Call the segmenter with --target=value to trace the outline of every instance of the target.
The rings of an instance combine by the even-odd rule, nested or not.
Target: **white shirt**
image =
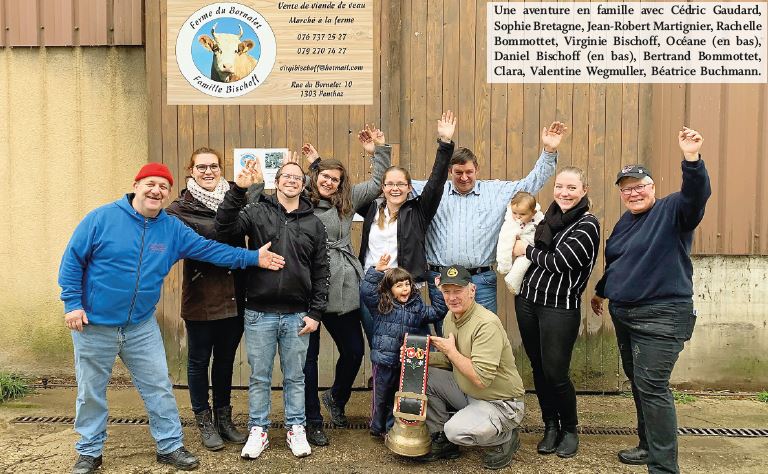
[[[397,220],[390,222],[391,216],[387,207],[385,205],[384,210],[384,229],[379,228],[378,223],[379,215],[381,209],[377,210],[376,214],[370,228],[367,253],[365,261],[364,270],[377,265],[381,256],[385,254],[389,254],[391,258],[388,267],[393,268],[398,267],[397,258]]]

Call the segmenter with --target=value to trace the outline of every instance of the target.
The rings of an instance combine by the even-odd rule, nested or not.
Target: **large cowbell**
[[[431,446],[431,439],[425,422],[427,406],[426,388],[427,384],[430,341],[429,336],[410,335],[406,333],[404,339],[404,349],[401,355],[401,374],[399,390],[395,395],[394,411],[395,423],[385,438],[385,445],[392,451],[400,455],[412,457],[424,455],[430,452]]]

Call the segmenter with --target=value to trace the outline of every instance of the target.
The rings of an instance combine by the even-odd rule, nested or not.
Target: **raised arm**
[[[384,173],[391,163],[391,147],[386,144],[384,133],[373,125],[366,125],[365,129],[361,130],[358,137],[366,152],[370,151],[373,155],[373,171],[370,179],[355,185],[351,188],[351,198],[354,210],[366,205],[373,201],[381,192],[381,186]]]
[[[557,150],[568,129],[563,123],[555,121],[549,127],[542,130],[541,139],[543,146],[543,150],[533,169],[522,179],[512,184],[514,188],[512,195],[518,191],[525,191],[535,195],[554,174],[557,160]]]
[[[455,144],[452,140],[458,120],[450,110],[442,114],[442,118],[437,121],[438,145],[434,164],[429,178],[421,192],[420,205],[421,211],[426,220],[426,227],[430,224],[436,213],[442,198],[445,183],[447,178],[450,160],[454,152]]]
[[[263,183],[263,179],[258,161],[254,160],[249,160],[236,177],[234,186],[225,194],[223,202],[219,205],[215,220],[215,229],[217,233],[217,240],[226,241],[237,238],[241,238],[246,235],[252,224],[247,213],[240,212],[249,200],[245,192],[253,185]]]
[[[706,203],[711,194],[711,187],[709,177],[703,162],[700,158],[699,152],[704,140],[698,131],[683,127],[678,136],[679,145],[684,157],[682,165],[682,182],[680,196],[680,201],[677,207],[677,217],[680,230],[687,232],[694,230],[703,219]]]

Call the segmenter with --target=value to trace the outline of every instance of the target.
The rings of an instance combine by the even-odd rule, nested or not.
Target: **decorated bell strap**
[[[404,350],[401,356],[401,373],[399,391],[395,393],[394,415],[405,420],[414,421],[424,421],[426,417],[427,398],[425,394],[427,385],[430,341],[429,336],[413,335],[406,333],[404,337]]]

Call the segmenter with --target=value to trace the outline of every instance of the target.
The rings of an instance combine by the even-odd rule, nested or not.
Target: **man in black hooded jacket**
[[[299,163],[291,162],[284,163],[276,174],[276,195],[262,195],[247,205],[246,188],[264,181],[257,163],[251,160],[236,178],[236,185],[227,192],[217,212],[216,221],[217,239],[248,236],[248,245],[252,248],[270,243],[272,249],[281,249],[286,262],[282,271],[268,273],[257,270],[246,272],[245,331],[248,358],[251,370],[249,389],[249,438],[241,453],[242,458],[257,458],[268,445],[267,432],[269,425],[271,379],[274,356],[279,347],[281,369],[283,373],[285,424],[288,428],[287,443],[296,457],[304,457],[311,453],[305,433],[304,381],[303,366],[309,342],[309,333],[317,329],[328,298],[329,268],[326,230],[314,213],[310,201],[302,196],[304,173]]]

